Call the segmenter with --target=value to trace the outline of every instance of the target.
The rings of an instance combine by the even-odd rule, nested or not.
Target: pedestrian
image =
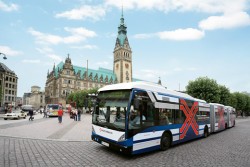
[[[82,112],[81,108],[78,108],[77,113],[78,121],[81,121],[81,116]]]
[[[74,121],[77,121],[77,116],[78,114],[77,109],[74,109]]]
[[[29,114],[30,118],[29,116],[29,121],[33,121],[34,117],[33,116],[33,109],[31,107],[29,110]]]
[[[48,108],[44,107],[44,111],[43,109],[44,114],[43,118],[47,118],[47,116]]]
[[[40,114],[44,113],[42,111],[42,107],[40,107]]]
[[[8,107],[6,105],[4,110],[5,112],[5,113],[6,115],[8,111]]]
[[[60,105],[58,112],[58,119],[59,123],[62,123],[62,119],[63,113],[62,107]]]

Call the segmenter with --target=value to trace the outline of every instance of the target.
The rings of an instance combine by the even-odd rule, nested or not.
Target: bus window
[[[154,125],[155,113],[155,109],[147,93],[148,92],[140,91],[139,91],[135,93],[135,94],[132,101],[135,99],[137,100],[136,104],[139,106],[135,107],[134,104],[136,103],[132,102],[132,103],[129,116],[129,129],[139,129],[147,127],[152,126]]]
[[[161,109],[157,109],[159,110],[159,114],[158,125],[165,125],[172,124],[173,119],[172,115],[172,111],[173,110],[169,109],[159,108]]]

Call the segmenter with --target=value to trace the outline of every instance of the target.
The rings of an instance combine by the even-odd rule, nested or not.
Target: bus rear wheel
[[[170,133],[167,132],[163,133],[163,134],[161,138],[161,144],[160,147],[161,145],[161,150],[164,151],[168,149],[171,145],[171,137]]]

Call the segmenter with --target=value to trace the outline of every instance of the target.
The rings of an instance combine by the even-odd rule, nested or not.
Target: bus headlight
[[[118,140],[118,142],[124,141],[125,139],[125,132]]]

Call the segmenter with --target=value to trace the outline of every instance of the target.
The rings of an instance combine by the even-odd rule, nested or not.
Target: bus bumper
[[[92,135],[91,137],[93,141],[94,141],[105,146],[110,148],[111,149],[127,154],[132,154],[132,146],[123,146],[113,142],[101,137],[96,135]]]

